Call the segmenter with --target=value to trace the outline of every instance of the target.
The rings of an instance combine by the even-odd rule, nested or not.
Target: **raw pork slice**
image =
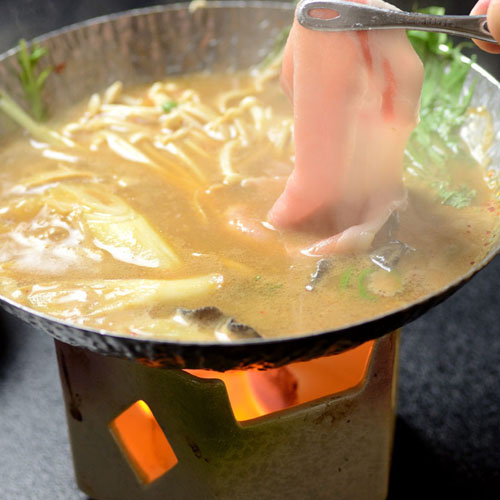
[[[423,74],[423,66],[403,30],[344,32],[331,33],[308,30],[295,21],[285,48],[281,79],[283,88],[294,106],[295,167],[287,182],[285,189],[270,211],[269,220],[276,228],[309,229],[328,236],[302,252],[311,255],[355,252],[369,248],[375,235],[394,210],[406,206],[406,193],[402,184],[404,150],[408,138],[417,123]],[[380,0],[368,0],[368,4],[378,7],[396,8]],[[327,17],[323,9],[312,15]]]

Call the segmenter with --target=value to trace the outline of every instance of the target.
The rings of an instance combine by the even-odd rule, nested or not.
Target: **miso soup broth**
[[[267,213],[283,189],[293,165],[292,108],[280,89],[275,70],[224,74],[193,74],[138,88],[123,89],[119,82],[86,103],[57,116],[49,125],[70,139],[67,146],[50,146],[20,135],[1,146],[0,251],[2,294],[25,306],[76,324],[125,334],[182,340],[225,341],[253,336],[280,337],[336,328],[388,312],[435,291],[459,277],[486,254],[498,231],[498,207],[493,186],[487,184],[485,168],[466,159],[447,165],[447,175],[476,195],[469,206],[447,206],[425,179],[407,172],[408,207],[389,219],[367,254],[309,257],[299,251],[323,236],[320,230],[278,231],[266,222]],[[207,306],[216,306],[198,322],[190,311]],[[229,318],[252,328],[223,329]]]

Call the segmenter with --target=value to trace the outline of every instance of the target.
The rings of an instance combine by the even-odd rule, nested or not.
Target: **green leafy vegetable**
[[[364,299],[371,300],[376,300],[376,297],[369,292],[366,285],[366,281],[369,275],[374,272],[375,268],[366,268],[361,271],[358,277],[358,289],[360,294]]]
[[[369,300],[375,300],[378,298],[369,292],[367,285],[367,279],[376,269],[375,267],[371,267],[365,268],[358,272],[349,266],[342,274],[339,281],[339,286],[340,290],[344,291],[352,286],[357,286],[359,294],[362,298]]]
[[[45,110],[41,94],[47,78],[51,72],[52,68],[46,68],[40,72],[36,72],[36,68],[41,58],[47,54],[47,49],[41,47],[35,42],[30,53],[25,40],[21,39],[19,43],[19,50],[17,58],[21,69],[19,73],[19,78],[31,111],[32,116],[25,112],[5,91],[0,89],[0,111],[2,111],[32,135],[35,140],[57,147],[75,147],[74,142],[67,138],[48,128],[37,123],[46,117]]]
[[[342,290],[344,290],[350,286],[351,279],[352,277],[353,271],[351,267],[347,267],[347,268],[342,274],[340,278],[339,287]]]
[[[406,170],[412,175],[418,176],[430,184],[437,192],[443,203],[460,208],[470,205],[476,194],[474,190],[453,186],[450,172],[448,167],[450,159],[470,156],[469,151],[457,131],[464,123],[474,90],[474,84],[464,92],[465,82],[474,59],[465,58],[461,50],[465,44],[454,45],[446,34],[416,31],[409,31],[408,36],[414,48],[422,60],[425,68],[425,78],[422,90],[420,122],[408,141],[406,152]],[[444,7],[429,7],[418,12],[440,15],[444,15]]]
[[[178,106],[178,104],[176,101],[172,100],[168,100],[161,105],[162,109],[165,113],[168,113]]]
[[[74,147],[75,145],[71,140],[44,126],[34,121],[5,91],[0,89],[0,111],[2,111],[32,135],[35,140],[58,147]]]
[[[269,293],[272,294],[277,292],[283,288],[283,283],[267,282],[262,284],[264,285],[261,287],[261,291],[265,293]]]
[[[442,204],[458,208],[463,208],[470,205],[476,196],[477,192],[473,189],[468,189],[465,185],[456,190],[451,190],[446,182],[436,182],[432,185],[437,191],[438,197],[440,198]]]
[[[49,66],[38,73],[37,68],[40,61],[47,53],[47,49],[41,47],[36,43],[34,43],[31,52],[23,38],[19,43],[19,51],[17,57],[21,69],[19,74],[19,78],[31,111],[32,116],[38,121],[42,121],[46,117],[46,112],[42,97],[42,91],[47,79],[53,69]]]
[[[272,295],[278,292],[283,289],[284,284],[282,282],[278,282],[271,279],[266,278],[261,275],[257,275],[254,277],[254,281],[249,284],[262,295]]]

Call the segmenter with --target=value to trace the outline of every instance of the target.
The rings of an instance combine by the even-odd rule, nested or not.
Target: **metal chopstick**
[[[424,31],[440,32],[497,43],[488,30],[486,16],[464,16],[434,15],[379,8],[353,2],[338,0],[303,0],[297,7],[296,16],[299,23],[306,28],[318,31],[352,31],[380,29],[410,29]],[[311,10],[320,9],[331,11],[332,18],[324,19],[311,16]]]

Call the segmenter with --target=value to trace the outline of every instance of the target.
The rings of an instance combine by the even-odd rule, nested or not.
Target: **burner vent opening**
[[[262,371],[256,370],[219,372],[204,370],[184,370],[199,378],[221,380],[225,384],[229,400],[235,419],[239,422],[244,422],[334,395],[339,395],[362,385],[365,379],[373,346],[373,340],[343,353],[304,362],[295,362],[284,367]]]
[[[175,466],[178,462],[176,455],[149,407],[144,401],[139,400],[113,420],[109,426],[113,435],[141,483],[148,484],[159,478]]]

